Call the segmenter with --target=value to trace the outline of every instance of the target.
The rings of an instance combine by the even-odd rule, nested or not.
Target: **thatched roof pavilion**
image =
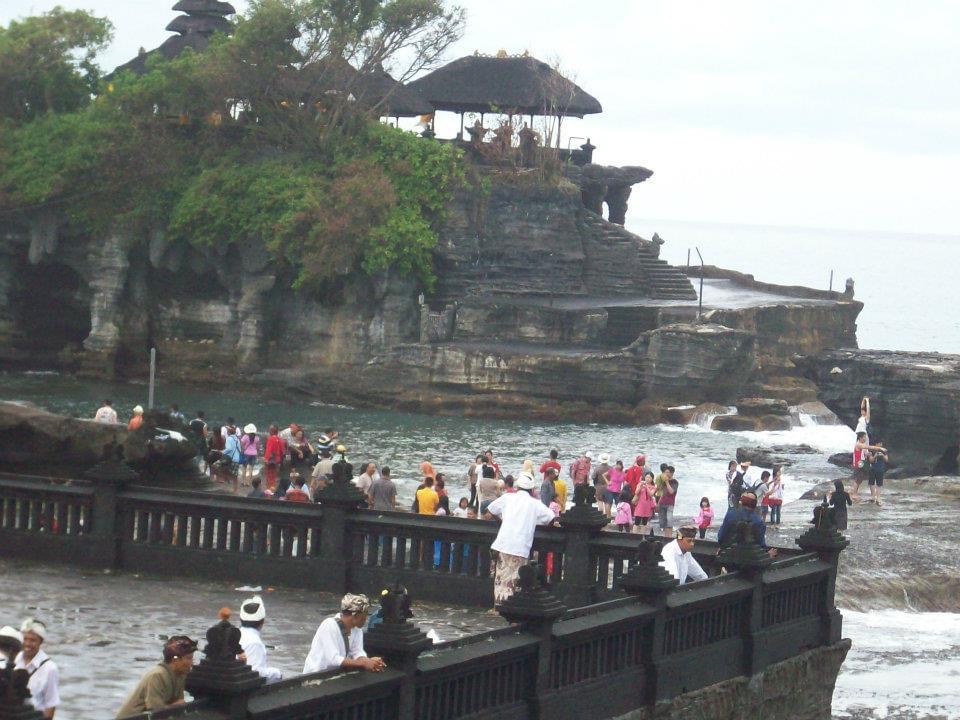
[[[147,60],[152,56],[158,54],[167,59],[173,59],[188,48],[200,53],[208,46],[210,38],[215,32],[230,33],[231,25],[225,16],[235,14],[235,9],[230,3],[217,0],[180,0],[173,7],[174,11],[186,13],[175,18],[167,25],[166,30],[179,34],[170,37],[158,47],[148,52],[141,50],[137,57],[115,68],[108,78],[121,72],[127,70],[139,75],[146,71]]]
[[[471,112],[564,117],[569,116],[579,117],[602,112],[602,107],[598,100],[545,63],[531,56],[499,56],[472,55],[460,58],[408,84],[408,87],[415,89],[438,110],[460,113]]]

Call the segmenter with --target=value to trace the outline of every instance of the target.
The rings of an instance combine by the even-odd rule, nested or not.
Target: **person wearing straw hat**
[[[693,556],[692,551],[696,541],[697,528],[690,526],[683,526],[677,531],[675,539],[664,546],[661,552],[662,561],[658,564],[671,574],[681,585],[691,580],[704,580],[709,577]]]
[[[141,679],[115,716],[119,719],[139,715],[143,713],[167,708],[185,703],[184,695],[186,676],[192,671],[194,654],[197,648],[197,642],[184,635],[174,635],[167,640],[163,648],[163,661],[149,670]]]
[[[266,617],[264,602],[260,596],[254,596],[242,602],[240,610],[241,633],[239,642],[245,654],[247,664],[256,672],[266,679],[268,683],[277,681],[282,679],[283,673],[278,669],[267,665],[267,657],[266,648],[261,638],[261,633]]]
[[[23,638],[22,633],[10,626],[5,626],[0,629],[0,670],[5,669],[9,663],[12,663],[21,649]]]
[[[22,649],[16,656],[14,663],[15,669],[26,670],[29,675],[28,688],[31,693],[31,702],[36,709],[42,712],[45,718],[52,718],[60,702],[59,689],[59,675],[57,666],[41,647],[48,634],[45,624],[33,618],[27,618],[22,624],[20,630],[22,637]]]
[[[342,598],[340,613],[322,621],[315,634],[303,668],[303,674],[328,671],[339,668],[346,670],[358,669],[375,672],[379,672],[385,669],[386,665],[383,659],[378,657],[369,658],[363,648],[363,635],[362,628],[367,622],[371,604],[365,595],[348,593]]]
[[[608,489],[606,476],[611,467],[610,461],[610,457],[608,453],[601,453],[598,458],[597,464],[593,467],[591,478],[595,487],[598,509],[602,512],[609,518],[611,515],[612,508],[616,500],[610,493]]]

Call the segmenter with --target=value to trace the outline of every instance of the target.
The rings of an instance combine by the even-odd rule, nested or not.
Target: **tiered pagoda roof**
[[[173,7],[173,11],[185,13],[178,16],[167,25],[166,30],[179,34],[170,37],[158,47],[148,52],[143,51],[135,58],[117,67],[111,75],[115,75],[126,70],[139,74],[145,73],[148,58],[158,53],[167,59],[175,58],[188,48],[198,52],[205,50],[212,35],[217,32],[230,33],[232,28],[226,16],[235,14],[236,10],[230,3],[217,0],[180,0]]]

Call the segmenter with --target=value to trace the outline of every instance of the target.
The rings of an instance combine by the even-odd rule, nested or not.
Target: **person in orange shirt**
[[[133,415],[128,423],[128,430],[134,431],[140,428],[143,423],[143,415],[144,411],[142,406],[138,405],[133,408]]]

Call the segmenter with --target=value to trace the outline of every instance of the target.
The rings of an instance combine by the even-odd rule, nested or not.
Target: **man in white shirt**
[[[282,679],[283,673],[278,669],[267,665],[267,655],[265,646],[261,638],[261,633],[265,618],[265,607],[260,596],[255,596],[246,600],[241,604],[240,615],[241,624],[239,641],[245,655],[247,664],[256,672],[266,679],[268,683],[277,681]]]
[[[707,574],[702,568],[692,554],[698,530],[692,526],[684,526],[678,530],[676,539],[664,546],[661,552],[662,561],[658,563],[683,585],[690,579],[695,580],[704,580],[708,578]]]
[[[502,495],[487,506],[484,519],[500,518],[502,522],[497,536],[491,547],[497,554],[494,582],[494,600],[499,605],[513,595],[516,590],[520,567],[528,563],[534,536],[537,525],[545,525],[554,521],[554,513],[531,495],[535,487],[534,478],[522,473],[513,485],[517,492]]]
[[[365,496],[369,495],[370,489],[376,477],[376,464],[372,462],[368,462],[364,468],[364,472],[357,476],[353,481],[356,486],[363,492]]]
[[[29,617],[22,623],[21,630],[23,638],[23,650],[15,657],[15,669],[22,669],[27,671],[29,675],[28,687],[31,693],[31,702],[36,709],[42,712],[44,717],[48,719],[53,718],[56,708],[60,704],[58,668],[41,647],[48,633],[45,624]]]
[[[303,668],[303,674],[328,671],[339,668],[346,670],[358,669],[376,672],[384,670],[386,666],[381,657],[368,658],[364,650],[362,627],[366,624],[371,604],[365,595],[346,594],[341,601],[341,611],[338,615],[326,619],[321,623],[316,632]]]
[[[94,421],[107,424],[118,424],[118,416],[116,411],[112,406],[112,401],[108,399],[103,401],[103,406],[96,411]]]

